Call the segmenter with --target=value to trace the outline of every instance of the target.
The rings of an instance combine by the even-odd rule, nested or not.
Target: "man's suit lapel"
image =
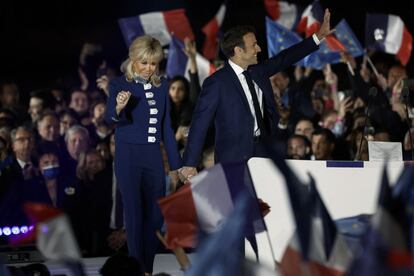
[[[226,70],[226,73],[228,77],[233,83],[236,88],[237,86],[237,89],[238,93],[241,98],[244,105],[246,109],[250,111],[250,109],[246,96],[239,80],[237,76],[234,71],[228,63],[226,63],[225,67],[221,70]]]

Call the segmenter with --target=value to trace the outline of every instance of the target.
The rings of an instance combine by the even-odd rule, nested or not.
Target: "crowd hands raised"
[[[13,208],[23,201],[34,201],[46,203],[62,209],[69,215],[79,244],[85,256],[107,255],[115,251],[126,250],[122,217],[118,219],[113,158],[115,150],[114,127],[104,121],[110,80],[120,73],[106,62],[99,45],[86,43],[81,53],[77,81],[69,83],[57,83],[49,88],[31,91],[28,106],[22,105],[18,83],[3,80],[0,89],[0,203],[3,215],[0,224],[23,224],[27,222],[19,209]],[[386,56],[373,55],[373,59],[378,72],[373,72],[364,58],[355,59],[344,52],[342,64],[328,65],[321,71],[298,67],[292,67],[271,77],[271,81],[279,118],[278,126],[281,131],[278,140],[285,150],[286,158],[308,160],[369,160],[367,141],[388,141],[403,142],[404,160],[411,160],[411,145],[408,132],[412,123],[411,102],[403,99],[404,82],[410,75],[401,64],[389,62]],[[169,87],[171,124],[181,153],[185,149],[193,111],[200,90],[196,62],[196,47],[193,41],[186,40],[184,51],[190,60],[190,82],[183,76],[177,76],[169,80]],[[197,168],[184,167],[176,171],[170,171],[167,157],[164,150],[164,168],[169,192],[174,192],[178,186],[189,181],[198,171],[214,166],[214,130],[212,126],[206,140],[202,160]],[[131,93],[123,90],[116,98],[118,113],[127,105]],[[371,99],[369,93],[370,87],[377,87],[379,93]],[[372,101],[368,118],[366,111],[368,101]],[[346,63],[353,69],[352,75]],[[409,112],[404,108],[407,103]]]

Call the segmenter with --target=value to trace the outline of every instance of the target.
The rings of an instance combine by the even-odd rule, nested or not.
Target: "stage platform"
[[[174,255],[175,254],[157,254],[155,259],[154,268],[153,274],[164,272],[170,275],[175,276],[180,276],[185,274],[181,271],[178,263]],[[82,260],[86,274],[86,275],[91,276],[100,276],[99,271],[102,266],[106,261],[107,257],[100,257],[98,258],[83,258]],[[48,268],[52,276],[73,276],[62,264],[49,261],[43,262]],[[15,266],[22,266],[30,263],[19,263],[17,264],[12,264]],[[193,257],[193,254],[188,254],[190,261]]]

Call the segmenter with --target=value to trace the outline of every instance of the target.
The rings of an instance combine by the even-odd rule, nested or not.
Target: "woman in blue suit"
[[[107,120],[116,123],[115,138],[116,147],[115,158],[115,174],[122,196],[125,213],[125,222],[129,254],[142,262],[144,266],[146,275],[152,275],[154,257],[159,243],[155,233],[161,228],[163,222],[161,212],[157,204],[157,199],[165,195],[165,176],[160,146],[162,141],[168,154],[169,165],[172,170],[176,170],[181,167],[181,161],[172,129],[169,116],[170,112],[167,81],[159,77],[158,72],[159,63],[163,57],[162,47],[159,41],[149,36],[141,36],[134,40],[129,48],[129,56],[120,67],[124,75],[112,80],[109,85],[109,96],[107,104]]]

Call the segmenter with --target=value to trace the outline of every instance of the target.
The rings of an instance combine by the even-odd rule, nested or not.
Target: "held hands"
[[[122,91],[118,93],[116,99],[116,110],[118,115],[124,109],[128,102],[131,96],[131,92],[127,91]]]
[[[185,166],[178,170],[180,180],[184,183],[188,183],[191,178],[197,174],[197,170],[195,167],[191,167]]]
[[[325,37],[333,33],[336,30],[330,28],[330,14],[329,9],[325,9],[324,18],[320,28],[316,34],[316,35],[320,41],[321,40],[325,38]]]

